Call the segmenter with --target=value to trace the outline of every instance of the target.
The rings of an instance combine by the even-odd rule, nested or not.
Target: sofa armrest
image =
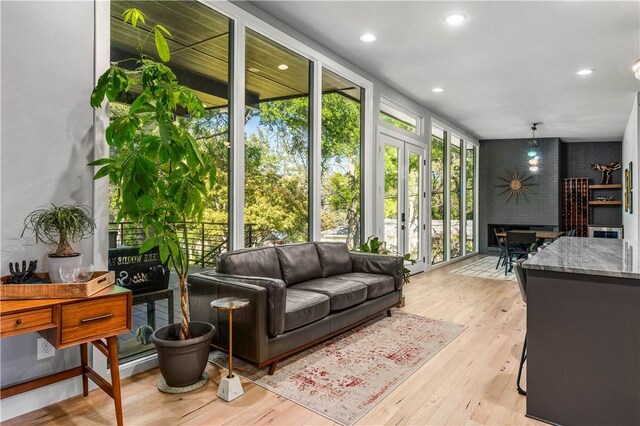
[[[226,297],[240,297],[249,299],[250,303],[248,307],[234,311],[233,317],[234,353],[251,361],[258,363],[268,360],[268,296],[267,288],[257,285],[223,279],[201,273],[188,275],[190,317],[191,321],[204,321],[212,324],[217,328],[212,340],[213,344],[224,349],[228,349],[229,328],[227,311],[219,310],[209,306],[213,300]]]
[[[355,252],[350,253],[354,272],[360,272],[378,274],[384,274],[393,276],[395,280],[395,289],[398,290],[402,289],[404,282],[403,276],[404,264],[404,260],[402,256],[387,255]]]
[[[268,333],[271,338],[284,333],[285,321],[286,289],[286,284],[280,279],[261,277],[223,274],[211,271],[201,273],[204,275],[229,282],[240,283],[244,283],[264,287],[267,291]]]

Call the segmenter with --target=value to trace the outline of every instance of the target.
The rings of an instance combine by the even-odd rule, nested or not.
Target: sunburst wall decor
[[[512,173],[505,169],[506,177],[498,176],[498,178],[505,183],[497,185],[496,186],[504,189],[497,195],[508,194],[505,202],[509,202],[514,197],[517,205],[520,197],[526,200],[527,198],[526,193],[533,193],[533,191],[528,187],[538,185],[533,183],[528,183],[533,177],[533,175],[520,175],[517,169]]]

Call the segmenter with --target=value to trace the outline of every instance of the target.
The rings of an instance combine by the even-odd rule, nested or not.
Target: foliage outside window
[[[462,255],[461,232],[460,226],[462,218],[461,215],[461,208],[462,184],[461,180],[462,166],[462,157],[461,153],[462,145],[462,140],[452,135],[450,143],[450,173],[449,196],[450,228],[450,260]]]
[[[419,133],[418,126],[420,122],[420,119],[409,113],[403,111],[383,99],[380,104],[380,110],[379,117],[381,121],[412,133]]]
[[[399,237],[399,208],[398,204],[399,192],[399,175],[398,171],[399,161],[399,149],[393,146],[385,145],[384,158],[384,241],[386,242],[387,248],[391,253],[398,253]]]
[[[308,241],[309,236],[309,78],[310,62],[304,58],[252,30],[246,30],[246,70],[245,157],[245,222],[255,224],[252,245],[259,246]]]
[[[466,160],[465,164],[466,178],[465,186],[466,196],[466,208],[465,212],[466,218],[466,253],[471,253],[475,251],[475,223],[474,219],[475,207],[475,184],[475,172],[476,150],[474,145],[467,143],[466,148]]]
[[[360,224],[361,218],[361,132],[362,88],[328,70],[323,69],[322,81],[323,91],[322,99],[321,160],[321,240],[345,242],[352,248],[360,246],[361,236]]]
[[[432,132],[431,147],[431,264],[439,263],[445,260],[444,253],[445,229],[444,230],[445,208],[445,150],[446,132],[440,129],[434,127]]]

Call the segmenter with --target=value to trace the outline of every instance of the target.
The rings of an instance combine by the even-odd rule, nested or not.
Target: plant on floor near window
[[[112,151],[112,156],[94,161],[90,165],[100,167],[94,179],[108,176],[112,184],[118,187],[120,195],[117,221],[126,220],[139,224],[144,230],[146,237],[140,248],[141,254],[158,245],[161,262],[170,262],[179,277],[182,314],[181,324],[174,324],[156,331],[152,337],[158,351],[161,370],[167,385],[174,387],[190,386],[199,380],[206,365],[206,359],[183,358],[175,354],[169,359],[168,351],[177,349],[175,340],[185,341],[185,345],[198,343],[208,354],[208,345],[214,330],[211,324],[188,322],[186,277],[190,266],[185,221],[202,221],[208,184],[210,189],[214,184],[216,170],[212,157],[203,154],[186,120],[181,120],[180,116],[199,117],[204,113],[204,105],[192,90],[178,83],[176,76],[165,63],[171,58],[166,37],[171,37],[170,32],[160,24],[148,26],[141,10],[133,8],[124,12],[124,23],[129,24],[143,34],[148,31],[145,37],[139,37],[139,57],[115,62],[100,77],[91,95],[91,104],[95,109],[101,106],[105,98],[110,102],[134,98],[128,111],[112,120],[106,131],[106,140]],[[143,47],[152,34],[160,61],[142,53]],[[199,372],[197,367],[189,375],[186,370],[194,363],[202,364]],[[140,31],[139,25],[145,25],[147,31]],[[169,371],[171,364],[178,371]],[[134,63],[134,68],[122,66]]]
[[[386,242],[379,239],[379,237],[373,235],[368,238],[366,242],[357,249],[355,251],[366,253],[371,253],[388,255],[390,252],[386,246]],[[403,280],[405,284],[409,284],[410,280],[411,273],[409,269],[403,266]],[[403,256],[404,261],[413,264],[417,263],[415,259],[411,259],[409,252]]]

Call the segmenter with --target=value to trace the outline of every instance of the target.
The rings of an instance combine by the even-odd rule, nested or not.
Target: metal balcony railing
[[[187,242],[190,263],[204,267],[215,267],[215,259],[217,254],[228,251],[229,233],[229,227],[227,223],[198,222],[182,222],[179,226],[186,226]],[[132,222],[109,222],[109,228],[111,245],[139,246],[145,239],[145,233],[139,225]],[[253,247],[256,243],[255,224],[245,224],[245,247]]]

